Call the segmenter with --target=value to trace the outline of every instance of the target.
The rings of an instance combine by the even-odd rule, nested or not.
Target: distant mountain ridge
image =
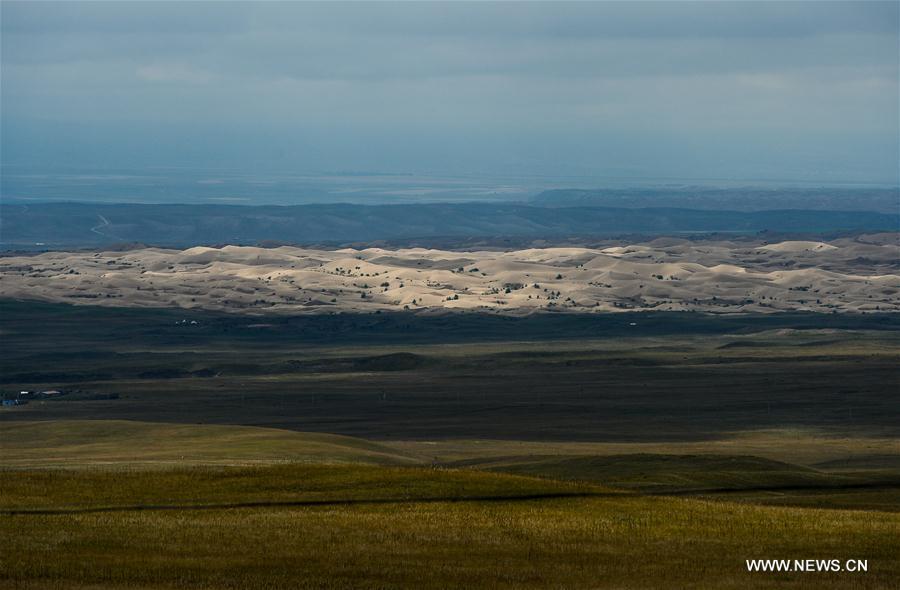
[[[720,232],[753,233],[766,230],[781,232],[822,232],[852,230],[895,231],[900,227],[900,215],[872,212],[785,210],[752,212],[669,208],[575,207],[545,207],[523,204],[501,204],[479,203],[380,205],[332,204],[285,206],[46,203],[42,204],[0,204],[0,243],[4,248],[97,246],[128,242],[173,246],[225,243],[248,244],[271,240],[292,243],[337,243],[425,237],[512,236],[516,237],[611,236],[626,234],[678,234]]]
[[[695,187],[584,189],[557,189],[544,191],[534,197],[531,202],[537,206],[558,207],[615,207],[638,208],[671,207],[704,210],[755,211],[794,209],[824,211],[870,211],[896,215],[900,213],[900,188],[763,188],[757,187],[735,188],[702,187]]]

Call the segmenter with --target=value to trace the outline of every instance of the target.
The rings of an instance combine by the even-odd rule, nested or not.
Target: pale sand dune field
[[[598,248],[539,248],[510,251],[448,251],[416,248],[391,250],[381,248],[326,250],[291,247],[266,248],[239,246],[174,250],[153,248],[104,252],[53,252],[0,258],[0,297],[111,306],[177,307],[249,312],[294,313],[371,312],[382,310],[473,310],[520,314],[541,311],[697,310],[722,313],[791,311],[854,312],[900,311],[900,260],[896,233],[823,241],[754,242],[698,241],[670,238]]]

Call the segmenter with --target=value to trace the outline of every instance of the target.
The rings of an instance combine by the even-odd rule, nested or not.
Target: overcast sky
[[[9,2],[2,3],[2,164],[95,168],[167,166],[289,171],[355,170],[432,173],[520,174],[898,182],[898,2],[429,3]]]

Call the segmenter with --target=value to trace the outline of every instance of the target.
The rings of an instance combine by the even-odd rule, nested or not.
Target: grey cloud
[[[728,174],[782,166],[784,175],[829,167],[858,176],[895,177],[897,156],[898,10],[897,2],[761,2],[439,3],[3,2],[2,7],[2,98],[4,162],[69,158],[165,162],[184,158],[193,163],[243,160],[248,166],[279,153],[279,161],[341,169],[374,165],[403,169],[450,167],[519,167],[524,170],[591,170],[613,160],[618,168],[662,171],[685,166],[695,173],[706,165]],[[54,142],[54,128],[69,129]]]
[[[178,32],[227,33],[251,30],[278,30],[358,33],[411,36],[563,37],[569,39],[576,37],[754,37],[803,36],[836,33],[897,33],[898,7],[894,1],[758,2],[748,0],[732,2],[538,2],[528,3],[494,2],[471,3],[463,2],[195,2],[38,2],[7,0],[4,4],[2,31],[37,34],[67,32],[100,33]]]

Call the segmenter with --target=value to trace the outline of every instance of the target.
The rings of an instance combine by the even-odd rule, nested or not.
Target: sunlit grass
[[[793,587],[842,588],[888,588],[900,575],[900,515],[874,512],[780,508],[610,493],[603,488],[481,472],[380,467],[287,465],[274,467],[162,471],[3,472],[3,508],[133,507],[139,503],[209,504],[258,500],[360,500],[364,502],[335,505],[141,511],[130,509],[98,513],[2,514],[0,523],[4,549],[0,555],[0,586],[29,588],[383,588],[387,587],[446,588],[498,587],[711,588],[771,587],[778,581]],[[748,574],[744,568],[745,558],[868,558],[871,570],[864,574]],[[594,492],[599,496],[556,497],[561,494]],[[465,501],[433,501],[438,498],[470,498]],[[366,503],[377,498],[395,500],[389,503]]]

